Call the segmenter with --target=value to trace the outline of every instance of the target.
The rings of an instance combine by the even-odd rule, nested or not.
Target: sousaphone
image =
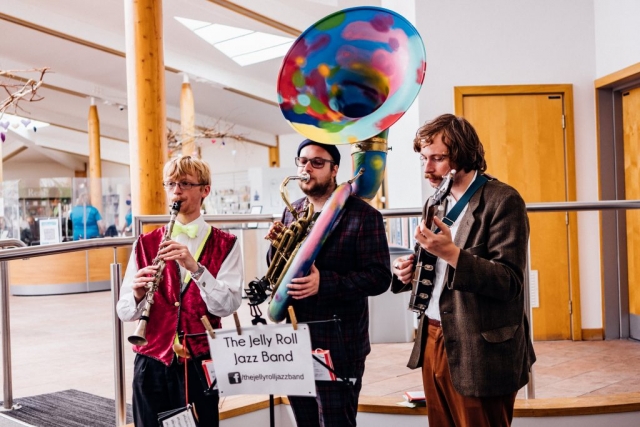
[[[410,107],[420,90],[426,70],[426,57],[424,45],[416,28],[400,14],[380,7],[367,6],[346,9],[327,16],[310,27],[296,40],[283,60],[277,83],[278,99],[282,113],[294,129],[308,139],[327,144],[351,144],[354,179],[339,186],[328,201],[279,282],[286,284],[293,278],[307,274],[322,244],[330,233],[336,218],[351,194],[368,200],[374,197],[382,181],[386,164],[388,130]],[[277,322],[284,320],[289,302],[286,286],[280,286],[273,292],[268,317]]]

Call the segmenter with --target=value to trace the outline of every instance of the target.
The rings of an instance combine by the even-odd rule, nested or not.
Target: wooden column
[[[125,0],[125,23],[129,130],[132,209],[134,215],[168,214],[168,209],[162,182],[162,169],[168,158],[168,150],[166,130],[165,84],[164,69],[162,11],[162,0]]]
[[[201,155],[199,148],[196,147],[194,135],[195,135],[195,110],[193,93],[189,81],[188,76],[185,75],[181,91],[180,103],[181,119],[181,134],[180,139],[182,142],[182,154],[186,156],[194,156],[200,159]]]
[[[103,212],[102,206],[101,167],[100,132],[100,125],[97,107],[92,97],[88,118],[89,152],[89,174],[90,184],[89,182],[91,204],[101,212]]]
[[[269,167],[275,168],[276,167],[280,167],[280,161],[279,163],[280,158],[279,145],[279,138],[276,134],[276,146],[274,147],[269,147],[268,149],[269,161]]]

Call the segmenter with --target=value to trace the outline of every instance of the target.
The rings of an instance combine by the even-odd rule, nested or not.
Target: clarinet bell
[[[190,358],[190,354],[188,350],[181,344],[177,342],[176,341],[173,345],[173,349],[177,356],[187,359]]]

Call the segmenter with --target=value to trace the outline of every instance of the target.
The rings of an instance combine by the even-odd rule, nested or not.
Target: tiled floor
[[[109,292],[37,297],[10,297],[13,399],[72,388],[110,398],[114,398],[114,378],[112,297]],[[535,392],[537,398],[611,394],[623,392],[640,392],[640,342],[619,340],[615,341],[581,342],[558,341],[534,343],[538,359],[535,367]],[[421,373],[405,367],[412,343],[394,344],[375,344],[367,362],[362,395],[399,396],[406,390],[421,390]],[[131,394],[130,386],[133,357],[129,344],[125,343],[125,366],[128,402]],[[239,313],[243,325],[250,325],[247,307],[243,306]],[[124,337],[130,335],[136,325],[127,322],[124,328]],[[232,327],[234,321],[225,318],[222,327]]]

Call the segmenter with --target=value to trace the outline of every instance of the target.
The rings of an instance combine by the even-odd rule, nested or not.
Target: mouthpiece
[[[182,201],[176,201],[172,203],[170,210],[170,214],[173,215],[177,215],[180,209]]]
[[[299,179],[303,182],[308,182],[310,178],[310,175],[308,173],[304,172],[299,175]]]

